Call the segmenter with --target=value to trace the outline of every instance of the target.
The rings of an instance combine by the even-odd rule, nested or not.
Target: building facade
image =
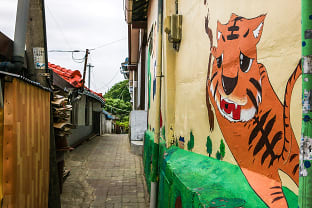
[[[241,0],[235,2],[226,0],[219,1],[201,0],[192,1],[184,0],[163,0],[162,13],[157,0],[137,1],[128,0],[125,5],[126,19],[129,26],[129,82],[134,88],[134,108],[141,106],[148,110],[148,129],[145,135],[144,152],[143,156],[146,180],[150,190],[150,181],[158,183],[159,189],[157,197],[158,207],[195,206],[213,207],[217,206],[236,207],[297,207],[299,175],[299,162],[299,150],[302,112],[301,101],[301,7],[300,2],[286,1],[258,1],[248,2]],[[161,137],[158,144],[154,140],[159,124]],[[157,93],[160,93],[160,110],[157,109]],[[157,79],[161,81],[160,92],[157,92]],[[156,167],[153,160],[157,160]]]

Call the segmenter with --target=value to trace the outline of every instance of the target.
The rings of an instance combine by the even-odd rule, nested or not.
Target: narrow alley
[[[110,207],[115,208],[124,207],[122,208],[131,207],[142,208],[148,206],[145,182],[143,177],[142,161],[141,157],[131,153],[127,135],[107,135],[103,136],[99,136],[85,142],[74,150],[68,153],[65,160],[66,168],[71,170],[70,176],[66,180],[63,187],[63,191],[61,198],[63,208],[74,208],[78,207],[85,208],[89,207],[100,208]]]

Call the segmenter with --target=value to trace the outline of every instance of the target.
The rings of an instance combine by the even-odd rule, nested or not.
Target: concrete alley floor
[[[71,152],[66,155],[65,164],[66,168],[70,169],[71,173],[64,183],[63,192],[61,196],[62,208],[112,208],[124,208],[129,207],[142,208],[148,207],[146,188],[144,180],[143,171],[142,158],[131,153],[129,144],[128,135],[106,135],[96,137],[89,141],[84,143]]]

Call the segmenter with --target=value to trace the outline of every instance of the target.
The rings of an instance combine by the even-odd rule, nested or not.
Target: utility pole
[[[83,84],[82,88],[84,88],[85,80],[86,71],[88,59],[89,51],[89,49],[86,49],[85,60],[84,64],[83,79]]]
[[[303,119],[302,124],[302,135],[300,143],[300,149],[299,172],[299,194],[298,198],[299,200],[298,207],[303,208],[307,208],[312,207],[312,170],[311,166],[312,162],[311,157],[311,153],[309,147],[311,143],[312,139],[312,127],[311,123],[312,117],[312,104],[311,100],[312,96],[312,20],[311,22],[312,16],[312,4],[311,0],[301,0],[301,21],[302,31],[301,29],[302,41],[302,99],[303,97],[302,105],[302,115]]]
[[[28,72],[27,77],[34,81],[38,82],[45,87],[49,87],[48,80],[47,78],[51,75],[48,72],[47,54],[46,45],[46,34],[44,6],[44,0],[30,0],[29,12],[29,16],[28,20],[26,38],[26,52],[28,59]]]
[[[90,90],[91,85],[90,87],[91,73],[91,68],[95,67],[94,66],[90,64],[87,65],[89,70],[88,73],[88,87]]]
[[[44,0],[30,0],[29,11],[29,15],[27,27],[26,38],[26,52],[28,60],[28,72],[27,77],[34,81],[38,82],[42,85],[46,87],[50,87],[50,83],[51,79],[49,80],[52,74],[48,68],[47,45],[46,33],[45,12]],[[49,165],[49,174],[50,172],[49,184],[48,207],[51,208],[60,208],[61,206],[60,198],[59,181],[57,164],[56,159],[55,136],[54,138],[53,117],[52,106],[50,103],[50,151],[49,156],[50,160]],[[51,100],[53,99],[53,95],[51,92]]]

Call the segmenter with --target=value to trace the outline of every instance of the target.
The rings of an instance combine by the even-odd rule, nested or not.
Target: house
[[[125,0],[125,18],[128,25],[128,59],[122,68],[123,73],[129,74],[129,84],[132,88],[133,110],[148,110],[148,128],[145,133],[143,158],[146,180],[151,196],[151,203],[160,207],[298,207],[299,149],[301,133],[301,82],[299,78],[301,73],[301,4],[290,0],[264,1],[253,1],[239,0],[234,2],[225,0],[216,1],[208,0],[199,1],[175,0]],[[303,171],[300,175],[306,175],[309,166],[299,163]],[[306,101],[310,95],[306,89]],[[303,47],[308,44],[304,40]]]
[[[102,111],[101,118],[101,135],[106,134],[111,134],[113,130],[113,122],[112,122],[114,118],[115,117],[103,109]]]
[[[80,72],[76,69],[75,71],[61,67],[57,65],[49,63],[49,68],[53,73],[53,102],[52,100],[53,107],[54,123],[56,147],[56,160],[58,169],[60,192],[62,192],[62,186],[70,170],[65,169],[64,152],[71,150],[77,145],[94,135],[101,135],[101,129],[105,128],[105,121],[103,117],[102,109],[105,103],[105,101],[101,93],[97,93],[84,86],[83,80]]]
[[[102,111],[105,101],[101,93],[97,93],[91,90],[84,86],[81,74],[78,70],[73,70],[67,69],[57,65],[49,63],[49,67],[53,72],[53,85],[55,89],[60,90],[67,95],[69,102],[72,106],[72,110],[70,116],[70,124],[74,127],[71,129],[71,133],[68,137],[68,143],[70,146],[74,146],[80,143],[84,140],[88,138],[93,134],[100,135],[100,120]]]

